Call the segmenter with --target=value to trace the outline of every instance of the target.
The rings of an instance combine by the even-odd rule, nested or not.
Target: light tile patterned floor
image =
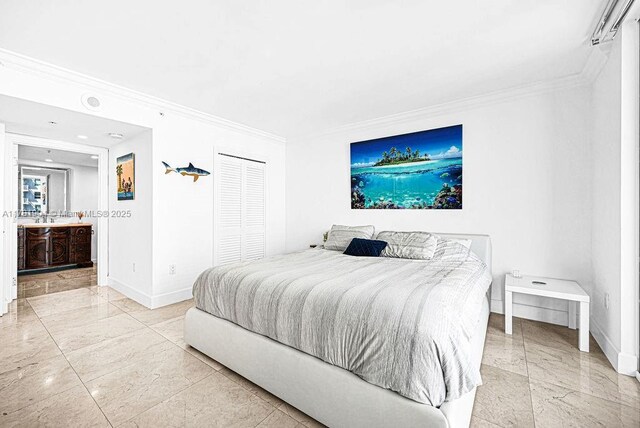
[[[311,418],[286,404],[276,397],[187,345],[183,340],[184,314],[194,303],[190,300],[151,311],[110,288],[93,286],[17,300],[10,305],[10,313],[0,318],[0,426],[83,426],[170,427],[193,426],[300,427],[323,426]]]
[[[97,266],[95,263],[93,267],[69,269],[51,272],[34,273],[18,275],[18,298],[27,298],[85,287],[89,287],[97,285]]]
[[[0,318],[0,426],[97,426],[154,427],[211,426],[286,427],[321,426],[318,422],[187,345],[183,340],[182,332],[185,312],[193,303],[188,301],[151,311],[107,287],[84,287],[75,290],[17,300],[11,304],[11,312]],[[472,426],[640,426],[640,387],[634,379],[616,374],[594,342],[590,355],[576,350],[577,333],[567,328],[515,319],[513,336],[504,336],[501,315],[491,315],[482,368],[484,385],[478,389]]]
[[[594,339],[590,338],[590,353],[581,352],[577,349],[578,331],[559,326],[514,318],[513,336],[504,335],[504,317],[493,313],[490,318],[481,371],[484,385],[478,388],[472,422],[473,427],[497,426],[512,427],[640,427],[640,385],[635,378],[616,374]]]

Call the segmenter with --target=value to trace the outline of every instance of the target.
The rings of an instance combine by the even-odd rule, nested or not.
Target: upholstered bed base
[[[186,314],[184,339],[190,345],[330,427],[386,427],[391,426],[414,427],[468,427],[475,395],[475,390],[452,402],[447,402],[439,409],[407,399],[396,393],[368,383],[350,372],[324,362],[314,357],[192,307]],[[489,311],[488,301],[486,301],[477,333],[474,337],[474,353],[480,365]]]
[[[193,307],[186,313],[184,340],[190,345],[319,421],[330,427],[386,427],[391,426],[414,427],[469,427],[475,396],[475,389],[457,400],[446,402],[439,408],[413,401],[393,392],[368,383],[352,373],[261,335],[252,332],[226,320],[219,318]],[[480,367],[489,313],[489,300],[485,299],[481,318],[473,338],[474,362]],[[472,249],[491,266],[491,250],[489,237],[477,235],[447,235],[447,237],[463,238],[469,237],[473,240]]]

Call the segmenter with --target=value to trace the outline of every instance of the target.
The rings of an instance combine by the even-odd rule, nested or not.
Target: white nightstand
[[[579,349],[585,352],[589,352],[589,309],[590,297],[580,286],[576,281],[540,277],[526,276],[515,278],[511,274],[507,274],[505,278],[505,334],[512,334],[512,318],[513,314],[512,309],[512,293],[519,293],[561,299],[569,301],[569,328],[576,329],[576,315],[577,305],[580,304],[579,341]],[[543,282],[546,284],[535,284],[533,281]]]

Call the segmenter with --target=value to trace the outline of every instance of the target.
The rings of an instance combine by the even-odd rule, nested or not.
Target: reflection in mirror
[[[21,183],[20,192],[18,199],[20,204],[20,216],[29,216],[46,215],[65,212],[67,208],[68,186],[68,169],[56,168],[49,168],[25,165],[19,166],[19,183]]]

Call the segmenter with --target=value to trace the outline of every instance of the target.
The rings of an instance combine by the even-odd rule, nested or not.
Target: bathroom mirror
[[[20,216],[27,217],[42,215],[50,215],[61,214],[67,210],[68,204],[68,177],[69,173],[68,169],[42,167],[26,165],[20,165],[18,180],[20,184],[20,193],[18,197],[20,210]]]

